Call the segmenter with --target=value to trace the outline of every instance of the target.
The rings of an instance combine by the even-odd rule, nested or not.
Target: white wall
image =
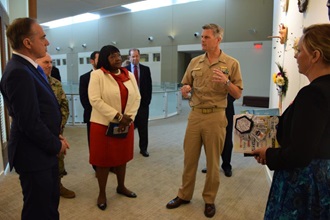
[[[142,62],[141,60],[141,64],[147,65],[150,68],[152,76],[153,83],[158,84],[161,82],[161,74],[160,76],[161,68],[161,63],[160,61],[156,62],[152,59],[154,53],[161,53],[161,47],[150,47],[146,48],[139,48],[141,54],[148,54],[149,56],[149,61],[147,62]],[[78,67],[78,74],[76,79],[74,79],[74,82],[78,82],[81,75],[82,75],[91,70],[92,68],[91,64],[87,62],[88,61],[90,56],[93,51],[90,51],[86,52],[82,52],[78,53],[78,61],[77,59]],[[67,61],[67,55],[65,54],[53,54],[55,55],[51,55],[53,62],[60,62],[60,65],[55,65],[59,68],[61,76],[61,80],[64,84],[69,82],[67,68],[68,65],[72,65],[69,63],[63,63],[63,59]],[[120,49],[121,55],[128,55],[128,53],[129,49]],[[79,62],[81,58],[82,62]]]
[[[0,5],[1,3],[3,7],[8,13],[9,8],[8,10],[9,5],[8,7],[8,1],[6,0],[0,0]]]
[[[288,107],[293,100],[300,89],[309,83],[307,79],[304,75],[299,74],[295,58],[294,57],[294,51],[292,48],[295,39],[301,37],[303,28],[315,23],[329,23],[328,13],[328,9],[326,5],[327,1],[325,0],[313,0],[309,2],[306,12],[302,13],[299,12],[296,0],[289,0],[288,12],[284,12],[279,4],[285,0],[280,1],[274,1],[273,35],[278,35],[279,27],[279,23],[284,23],[288,28],[288,40],[285,45],[280,44],[278,39],[273,39],[271,70],[270,75],[279,71],[275,63],[278,62],[286,69],[289,80],[289,84],[287,94],[283,101],[283,112]],[[270,107],[278,107],[278,95],[274,84],[271,80],[270,85]]]
[[[67,67],[67,54],[59,54],[55,55],[51,55],[51,57],[53,61],[53,66],[55,62],[55,65],[59,70],[61,78],[61,82],[66,83],[68,82]]]
[[[9,16],[10,22],[14,20],[16,18],[20,17],[24,17],[28,16],[28,9],[29,9],[28,5],[28,1],[24,0],[10,0],[9,9]],[[8,0],[8,4],[9,2],[9,0]]]
[[[89,60],[90,56],[93,52],[94,51],[87,51],[89,52],[84,52],[78,53],[78,77],[77,81],[79,81],[80,76],[86,73],[92,69],[92,65],[88,62],[86,61]],[[80,59],[83,59],[83,63],[80,62]]]
[[[281,0],[279,1],[274,1],[273,36],[278,35],[279,27],[279,23],[284,23],[288,28],[288,39],[285,45],[279,44],[279,40],[274,39],[272,43],[273,45],[271,69],[270,75],[278,71],[276,64],[277,61],[283,66],[287,73],[289,84],[287,94],[283,101],[283,111],[287,108],[294,99],[300,89],[309,83],[306,77],[298,72],[296,61],[294,57],[294,51],[292,47],[295,39],[299,38],[302,34],[303,28],[315,23],[329,23],[328,13],[328,9],[326,5],[327,1],[325,0],[313,0],[309,2],[306,12],[300,13],[297,5],[297,1],[293,0],[289,1],[288,12],[283,12],[280,4],[286,0]],[[276,89],[275,85],[271,80],[270,85],[270,108],[278,107],[278,102],[279,98]],[[272,176],[272,172],[266,167],[267,177],[271,183]]]

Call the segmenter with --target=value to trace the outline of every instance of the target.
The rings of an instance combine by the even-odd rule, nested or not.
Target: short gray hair
[[[202,27],[203,31],[205,29],[210,29],[212,30],[215,37],[221,37],[219,38],[223,39],[224,31],[224,29],[220,26],[216,24],[210,23],[211,24],[206,24]]]

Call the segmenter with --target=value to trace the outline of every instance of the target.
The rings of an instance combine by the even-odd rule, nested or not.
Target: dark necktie
[[[138,72],[137,65],[134,65],[134,75],[136,79],[138,85],[139,85],[139,81]]]
[[[47,77],[42,68],[41,68],[38,64],[37,69],[39,72],[47,82],[48,82],[48,81]]]

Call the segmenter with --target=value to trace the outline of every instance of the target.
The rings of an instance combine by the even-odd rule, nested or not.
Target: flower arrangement
[[[286,75],[286,73],[283,68],[279,63],[276,63],[277,67],[278,65],[279,72],[273,74],[273,82],[276,84],[279,96],[280,95],[285,96],[288,88],[288,79]]]

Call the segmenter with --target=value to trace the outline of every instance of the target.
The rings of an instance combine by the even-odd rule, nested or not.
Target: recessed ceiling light
[[[43,26],[46,26],[50,28],[53,28],[65,26],[73,24],[80,23],[93,20],[96,20],[100,18],[100,15],[96,14],[89,13],[86,13],[82,14],[74,16],[56,20],[40,24]]]
[[[145,10],[157,8],[178,4],[191,3],[189,2],[201,1],[199,0],[164,0],[160,1],[150,0],[147,0],[139,2],[123,5],[121,6],[131,10],[131,12],[135,12]]]

